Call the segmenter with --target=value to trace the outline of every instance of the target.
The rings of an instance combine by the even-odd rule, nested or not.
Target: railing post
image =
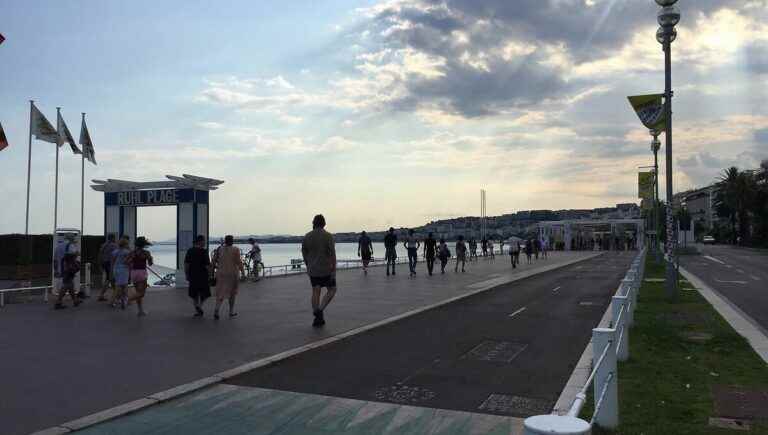
[[[90,296],[91,292],[91,263],[86,263],[85,266],[85,294]]]
[[[607,387],[603,400],[595,414],[594,422],[600,426],[607,429],[614,429],[619,425],[618,402],[616,344],[616,329],[606,328],[594,328],[592,343],[595,357],[601,356],[607,346],[608,349],[601,365],[595,368],[594,387],[594,400],[596,407],[603,391]],[[613,373],[613,376],[606,387],[606,382]]]
[[[625,287],[626,290],[624,294],[628,299],[628,308],[626,315],[626,324],[631,327],[634,323],[634,311],[637,301],[636,295],[637,291],[635,285],[636,281],[624,278],[620,284]]]
[[[612,296],[613,329],[616,331],[616,347],[618,351],[616,356],[619,361],[626,361],[629,357],[629,350],[628,305],[627,303],[629,299],[628,296]],[[623,315],[620,314],[623,307],[624,311]]]

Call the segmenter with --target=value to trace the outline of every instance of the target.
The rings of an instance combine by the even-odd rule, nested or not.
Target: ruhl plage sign
[[[141,206],[164,205],[168,205],[177,204],[179,201],[178,194],[176,189],[160,189],[158,190],[145,190],[122,192],[117,192],[117,205],[122,206]]]

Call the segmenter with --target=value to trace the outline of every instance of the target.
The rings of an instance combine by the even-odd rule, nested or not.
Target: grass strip
[[[752,349],[745,338],[738,334],[696,290],[687,281],[683,281],[677,302],[669,302],[665,295],[664,282],[644,282],[639,293],[634,325],[630,334],[630,359],[618,365],[620,427],[613,431],[595,428],[592,434],[630,434],[661,435],[714,434],[721,435],[747,433],[768,435],[768,422],[752,421],[749,432],[709,426],[709,417],[715,417],[713,389],[716,385],[738,386],[751,390],[768,390],[768,366]],[[645,278],[664,278],[664,266],[647,257]],[[589,421],[593,412],[593,393],[589,392],[590,401],[584,408],[580,417]]]

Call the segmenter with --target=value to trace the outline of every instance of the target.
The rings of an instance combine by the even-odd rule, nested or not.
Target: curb
[[[681,265],[680,272],[699,292],[727,322],[736,332],[745,337],[755,352],[768,364],[768,336],[757,322],[717,291],[710,287],[697,277],[685,269]]]
[[[494,288],[546,272],[558,269],[595,258],[605,253],[601,251],[584,257],[570,260],[563,263],[545,266],[539,269],[524,272],[515,276],[494,278],[465,286],[474,290],[436,303],[418,308],[314,342],[267,357],[244,364],[234,368],[163,391],[64,423],[32,433],[31,435],[56,435],[69,433],[89,427],[142,410],[156,404],[175,399],[179,397],[202,389],[255,369],[270,365],[276,362],[287,359],[307,351],[322,347],[387,324],[443,306],[490,290]]]

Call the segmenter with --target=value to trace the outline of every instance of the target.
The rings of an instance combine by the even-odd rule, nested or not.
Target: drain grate
[[[435,397],[435,393],[432,391],[425,388],[414,386],[410,386],[399,383],[392,386],[381,388],[374,393],[377,400],[399,403],[418,403],[430,400]]]
[[[551,413],[553,405],[551,401],[546,400],[512,395],[496,394],[492,394],[482,402],[478,409],[486,412],[509,415],[526,416],[545,414]]]
[[[527,348],[527,344],[504,341],[500,341],[486,340],[475,347],[461,358],[479,361],[500,362],[509,363],[523,351]]]

